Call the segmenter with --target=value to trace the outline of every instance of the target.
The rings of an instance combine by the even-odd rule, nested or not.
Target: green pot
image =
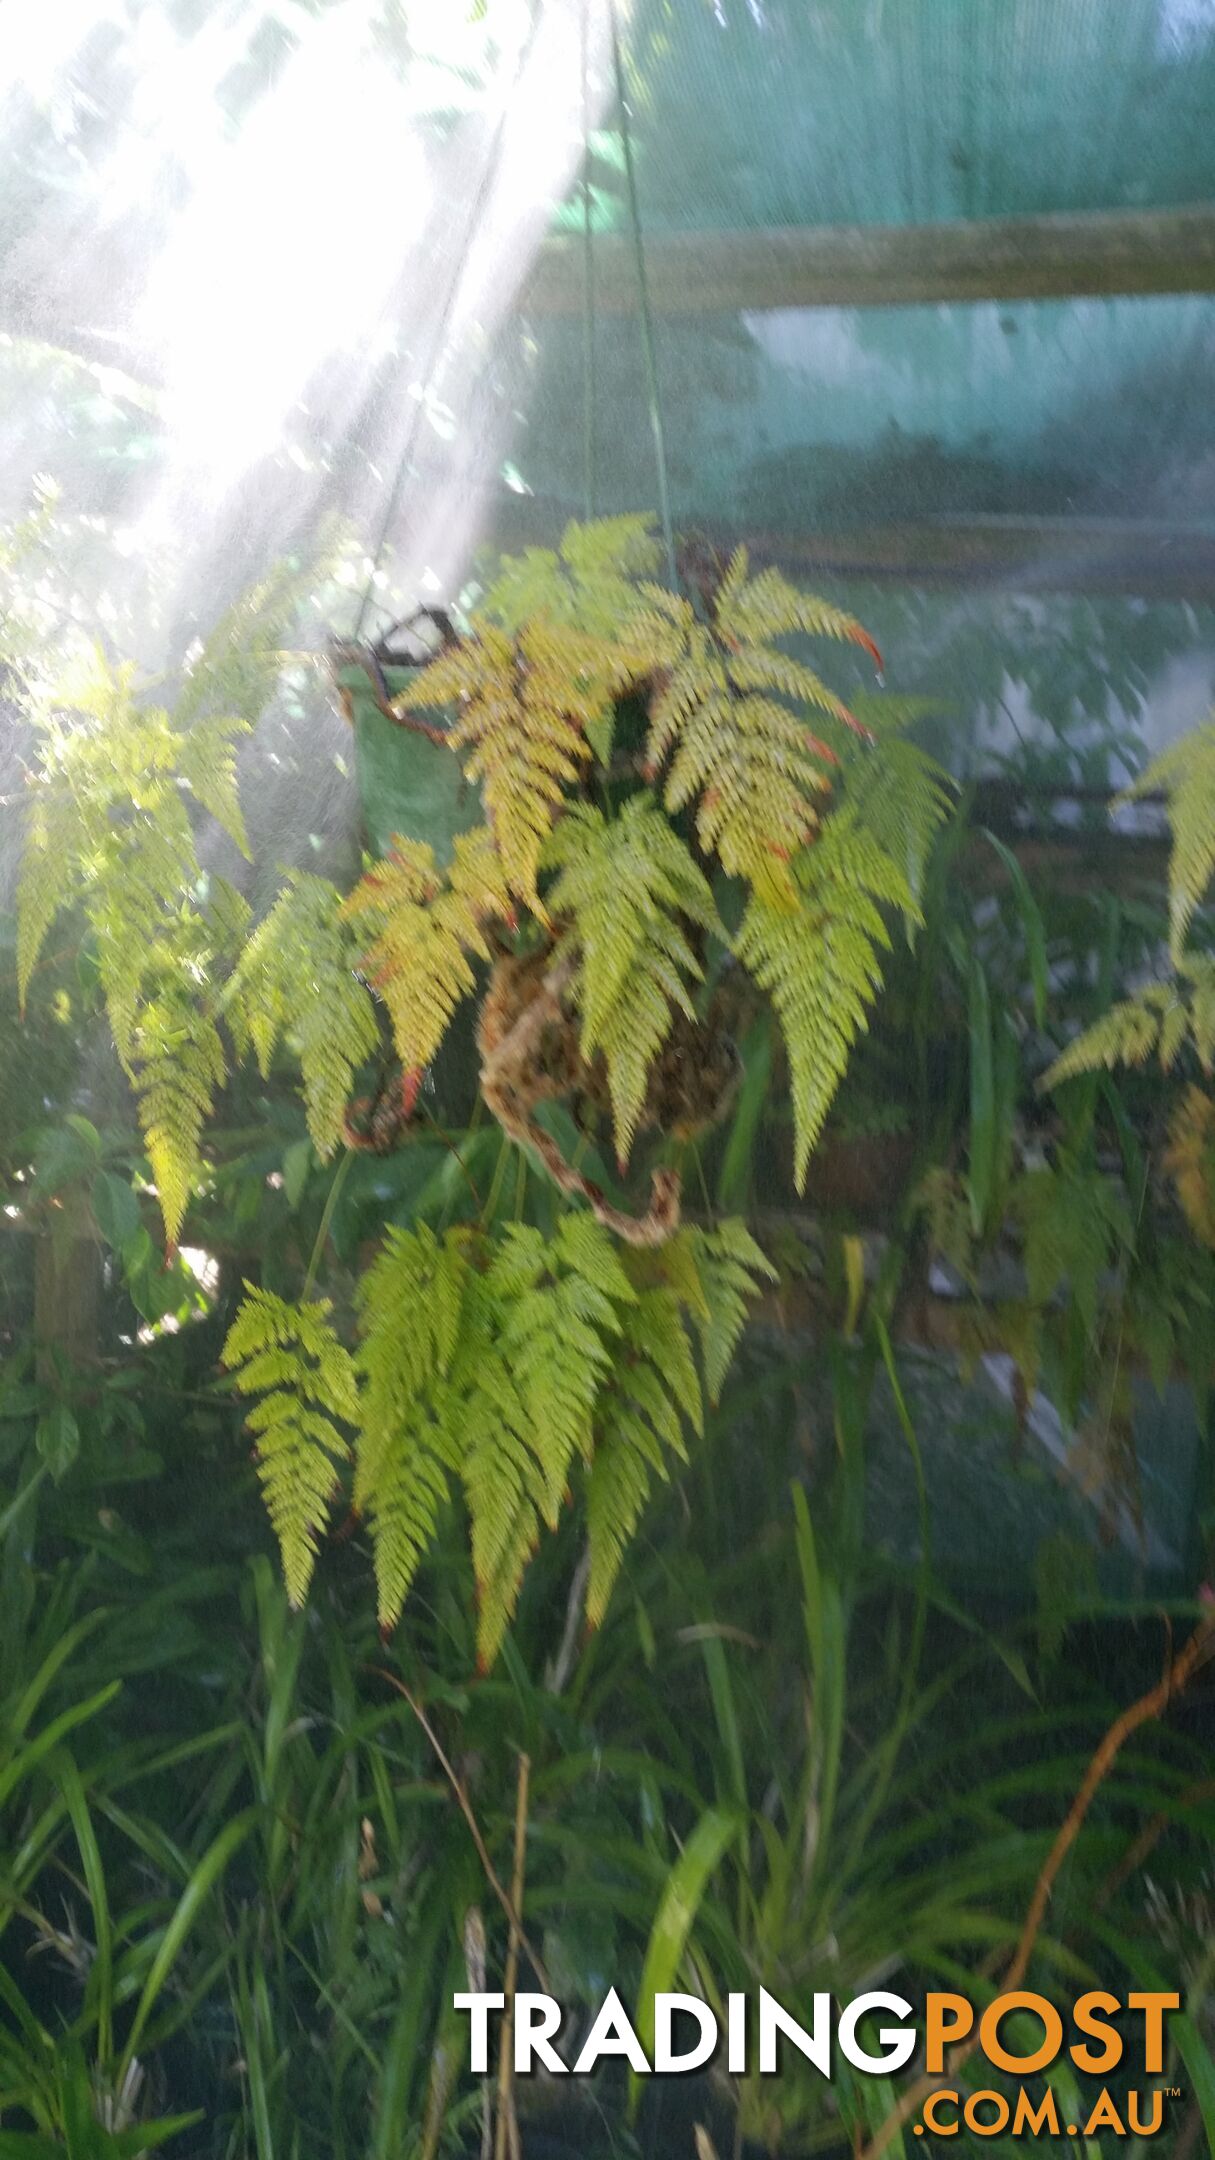
[[[484,821],[479,789],[465,780],[455,753],[421,733],[395,723],[378,707],[375,675],[356,663],[336,667],[334,681],[348,699],[354,729],[356,776],[368,841],[376,855],[385,855],[395,834],[431,845],[439,867],[448,867],[457,835]],[[421,673],[421,667],[385,666],[379,671],[392,701],[402,697]],[[454,714],[443,709],[427,710],[424,717],[432,726],[450,726]]]

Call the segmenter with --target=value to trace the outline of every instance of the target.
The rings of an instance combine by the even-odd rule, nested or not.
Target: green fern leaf
[[[691,1315],[699,1337],[707,1400],[716,1405],[761,1281],[777,1282],[778,1270],[770,1263],[741,1220],[728,1217],[710,1231],[691,1226],[678,1234],[691,1248],[702,1295]]]
[[[858,1036],[864,1031],[882,980],[880,954],[891,942],[878,902],[897,906],[913,921],[919,913],[905,873],[856,823],[852,812],[840,811],[828,822],[817,845],[804,853],[797,866],[797,907],[791,911],[754,896],[735,940],[735,953],[774,1002],[789,1056],[794,1125],[796,1186],[803,1191],[810,1157]]]
[[[338,1466],[351,1452],[339,1426],[357,1422],[358,1394],[354,1364],[333,1331],[328,1300],[292,1305],[270,1292],[246,1283],[246,1294],[226,1339],[222,1355],[242,1395],[259,1397],[246,1422],[255,1437],[257,1469],[271,1522],[280,1545],[287,1592],[293,1605],[302,1605],[312,1576],[320,1531],[327,1520],[338,1479]]]
[[[387,857],[368,872],[341,905],[342,920],[366,922],[374,938],[361,961],[369,982],[387,1009],[399,1058],[406,1073],[420,1072],[434,1057],[458,1004],[475,984],[470,955],[488,961],[492,955],[484,933],[487,921],[509,913],[510,901],[497,851],[485,828],[456,837],[452,866],[445,881],[436,869],[432,848],[397,836]]]
[[[682,923],[723,935],[709,885],[650,795],[637,794],[610,820],[592,805],[575,805],[550,836],[543,860],[561,871],[549,899],[554,916],[572,922],[570,938],[581,958],[574,991],[581,1011],[581,1048],[586,1061],[602,1050],[607,1067],[617,1154],[626,1162],[645,1097],[650,1066],[670,1031],[675,1006],[692,1017],[690,986],[701,979],[702,970]]]
[[[1175,963],[1180,960],[1192,918],[1215,871],[1215,718],[1173,743],[1153,761],[1117,801],[1125,804],[1160,789],[1166,794],[1172,841],[1169,875],[1170,915],[1170,948]]]
[[[300,1058],[308,1131],[319,1156],[326,1160],[343,1138],[345,1114],[358,1066],[373,1052],[379,1038],[372,999],[354,972],[354,955],[343,923],[337,889],[319,876],[292,872],[272,908],[250,937],[229,985],[225,1001],[229,1019],[237,1019],[253,1045],[263,1077],[267,1077],[277,1043],[286,1036]]]
[[[718,592],[712,622],[701,622],[689,602],[654,587],[643,588],[656,622],[667,622],[676,641],[664,683],[653,700],[647,753],[650,772],[666,771],[663,799],[672,812],[697,802],[697,837],[703,850],[716,853],[727,872],[746,878],[760,899],[773,907],[797,904],[790,862],[817,829],[820,797],[828,790],[837,755],[806,727],[807,709],[851,727],[853,716],[812,670],[783,651],[773,641],[796,632],[870,643],[854,619],[813,596],[800,593],[773,569],[749,579],[746,550],[738,549]]]
[[[394,1626],[431,1539],[449,1490],[449,1477],[460,1468],[465,1446],[449,1381],[459,1342],[471,1272],[464,1233],[451,1232],[441,1241],[424,1225],[412,1230],[389,1228],[382,1250],[360,1281],[358,1295],[361,1339],[357,1362],[363,1378],[360,1430],[356,1448],[355,1505],[368,1516],[372,1534],[381,1626]]]

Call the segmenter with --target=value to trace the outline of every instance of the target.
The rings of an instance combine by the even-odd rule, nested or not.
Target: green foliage
[[[1123,1194],[1116,1182],[1063,1155],[1054,1166],[1027,1171],[1017,1182],[1012,1193],[1012,1213],[1022,1232],[1028,1294],[1032,1305],[1044,1306],[1065,1286],[1089,1332],[1097,1327],[1099,1291],[1109,1268],[1129,1243],[1131,1227]]]
[[[1159,789],[1165,793],[1172,836],[1172,848],[1169,871],[1170,949],[1175,964],[1180,963],[1192,918],[1215,871],[1215,718],[1185,735],[1154,759],[1118,800],[1127,804]]]
[[[645,518],[569,527],[559,547],[507,564],[468,633],[421,671],[398,718],[441,714],[428,732],[480,787],[486,822],[458,835],[446,870],[425,840],[400,837],[344,897],[321,877],[293,870],[257,924],[239,893],[200,867],[195,824],[209,816],[245,851],[234,743],[277,680],[299,580],[287,566],[233,611],[189,663],[172,713],[141,696],[133,672],[105,662],[48,697],[22,886],[18,957],[22,996],[59,909],[84,912],[116,1048],[131,1082],[170,1243],[202,1186],[204,1132],[231,1065],[220,1024],[269,1083],[280,1048],[299,1061],[307,1134],[319,1158],[366,1143],[347,1115],[356,1074],[378,1046],[381,1007],[404,1074],[402,1131],[420,1080],[483,968],[555,946],[562,988],[529,1034],[495,976],[513,1052],[494,1107],[513,1140],[527,1144],[534,1101],[550,1100],[580,1061],[593,1111],[602,1060],[617,1155],[627,1161],[657,1066],[677,1024],[697,1038],[697,998],[731,947],[711,879],[718,868],[749,888],[733,950],[774,1004],[789,1049],[798,1185],[854,1044],[866,1026],[891,940],[883,909],[915,918],[925,855],[947,800],[937,769],[903,741],[883,776],[884,748],[782,640],[793,635],[870,643],[852,618],[737,555],[699,608],[651,582],[660,554]],[[739,1225],[679,1234],[663,1252],[617,1252],[605,1220],[625,1243],[668,1236],[678,1219],[678,1178],[664,1170],[666,1211],[643,1220],[611,1206],[554,1148],[539,1160],[564,1190],[585,1192],[596,1217],[563,1216],[551,1234],[497,1227],[396,1229],[357,1287],[359,1413],[326,1308],[253,1300],[227,1343],[245,1391],[266,1396],[253,1414],[260,1472],[293,1598],[303,1595],[343,1446],[340,1425],[358,1422],[354,1494],[372,1529],[382,1620],[394,1622],[453,1488],[470,1513],[483,1656],[492,1658],[515,1605],[527,1557],[575,1475],[587,1476],[593,1613],[600,1615],[649,1485],[703,1417],[697,1343],[710,1399],[717,1399],[765,1261]],[[648,708],[644,746],[624,741],[610,749],[615,713],[625,699]],[[565,996],[579,1030],[546,1071],[544,1030],[566,1026]],[[333,1207],[327,1204],[309,1277],[324,1258]],[[286,1194],[294,1212],[307,1188],[306,1159]],[[840,750],[808,731],[810,714],[821,713]],[[734,1071],[728,1038],[705,1072]]]
[[[601,1050],[607,1066],[617,1151],[622,1162],[627,1158],[645,1096],[649,1068],[669,1033],[674,1006],[693,1018],[690,990],[704,972],[682,923],[723,936],[710,887],[685,846],[647,792],[627,800],[617,818],[607,818],[591,804],[575,806],[550,836],[543,860],[560,872],[547,901],[555,917],[573,925],[566,942],[575,945],[580,961],[575,990],[582,1017],[581,1046],[585,1061]]]
[[[98,649],[91,667],[62,681],[39,716],[44,751],[31,802],[18,904],[18,986],[23,1002],[49,929],[63,908],[79,906],[95,944],[98,970],[117,1052],[134,1090],[169,1240],[175,1240],[199,1165],[202,1131],[226,1069],[223,1046],[202,989],[223,969],[230,939],[242,931],[248,910],[220,881],[212,904],[206,895],[186,795],[224,815],[230,838],[244,845],[238,807],[230,796],[226,763],[232,739],[247,724],[236,716],[208,721],[204,753],[191,757],[187,738],[166,711],[139,703],[132,667],[112,668]]]
[[[879,904],[896,906],[912,921],[918,912],[906,874],[845,808],[830,820],[817,844],[800,856],[796,868],[796,905],[792,908],[753,896],[735,941],[735,952],[770,997],[780,1020],[789,1059],[795,1140],[795,1181],[802,1190],[811,1154],[844,1073],[852,1047],[864,1029],[882,981],[880,953],[891,941]]]
[[[398,1055],[406,1073],[420,1072],[438,1051],[456,1006],[476,983],[469,956],[490,959],[485,922],[508,911],[510,903],[501,858],[488,830],[480,827],[455,837],[452,867],[445,877],[437,871],[431,847],[398,837],[385,860],[368,871],[342,904],[342,919],[366,925],[373,939],[362,960],[369,982],[387,1009]]]
[[[654,535],[650,517],[627,515],[569,524],[556,551],[530,547],[519,557],[504,560],[478,611],[512,635],[537,618],[564,625],[595,638],[618,643],[637,608],[637,578],[655,574],[661,559],[661,547]]]
[[[795,905],[791,860],[815,832],[837,754],[808,730],[803,713],[809,708],[851,727],[851,713],[810,668],[786,654],[774,641],[795,632],[865,643],[865,635],[849,615],[797,590],[773,569],[750,579],[746,549],[737,550],[716,596],[711,621],[701,622],[689,601],[653,586],[645,588],[654,623],[655,658],[667,671],[652,704],[647,753],[651,774],[664,772],[663,799],[671,812],[697,802],[697,837],[705,853],[716,853],[728,873],[745,878],[767,905]]]
[[[372,998],[354,972],[351,939],[340,914],[341,896],[331,883],[310,873],[291,873],[274,904],[246,941],[223,1001],[231,1025],[252,1043],[263,1078],[268,1077],[276,1046],[285,1035],[301,1061],[308,1132],[319,1155],[327,1159],[341,1140],[356,1069],[373,1051],[379,1038]]]
[[[1192,953],[1182,956],[1170,981],[1149,984],[1134,995],[1115,1004],[1067,1047],[1042,1078],[1044,1089],[1084,1073],[1121,1066],[1143,1066],[1154,1056],[1167,1073],[1174,1065],[1187,1042],[1191,1043],[1205,1073],[1215,1061],[1215,957]]]
[[[462,754],[466,777],[479,783],[507,890],[543,918],[536,880],[542,848],[568,788],[579,782],[593,753],[587,730],[607,716],[612,695],[628,680],[628,666],[609,642],[538,614],[513,637],[486,620],[475,621],[472,634],[453,651],[433,661],[409,692],[410,707],[458,705],[449,740],[454,751]]]
[[[224,1343],[223,1362],[234,1370],[240,1393],[258,1398],[246,1422],[255,1439],[257,1469],[269,1515],[281,1549],[287,1591],[293,1605],[302,1605],[313,1570],[319,1533],[326,1521],[338,1480],[338,1465],[351,1453],[338,1424],[354,1425],[358,1417],[358,1393],[354,1365],[333,1330],[329,1300],[292,1305],[262,1288],[246,1284],[246,1295]]]

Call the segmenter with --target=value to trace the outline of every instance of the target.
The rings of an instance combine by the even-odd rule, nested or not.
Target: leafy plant
[[[692,1339],[703,1336],[704,1375],[716,1393],[764,1260],[739,1223],[681,1231],[678,1170],[659,1169],[647,1217],[615,1207],[539,1121],[540,1106],[568,1096],[592,1125],[603,1101],[623,1177],[641,1127],[682,1130],[671,1087],[699,1074],[705,1123],[722,1114],[737,1056],[713,1035],[711,983],[739,961],[770,999],[789,1048],[798,1183],[880,986],[890,910],[918,920],[917,881],[946,793],[930,762],[901,745],[904,788],[877,785],[882,744],[781,640],[796,635],[871,644],[857,622],[767,570],[753,577],[742,549],[691,602],[652,581],[659,554],[645,519],[613,519],[506,566],[467,631],[415,678],[395,717],[449,747],[483,800],[486,823],[458,836],[445,870],[422,835],[400,836],[345,895],[313,873],[290,872],[258,923],[236,890],[201,870],[196,818],[209,815],[244,849],[232,744],[271,680],[292,586],[276,577],[196,660],[172,714],[141,699],[132,670],[96,666],[41,697],[44,758],[34,799],[21,895],[21,995],[60,907],[79,904],[95,945],[110,1027],[135,1097],[170,1244],[204,1175],[204,1132],[219,1092],[249,1049],[265,1079],[282,1044],[300,1061],[308,1134],[319,1158],[363,1144],[351,1114],[356,1074],[379,1049],[382,1011],[400,1068],[398,1119],[406,1128],[459,1005],[489,978],[478,1032],[486,1098],[511,1138],[589,1209],[542,1231],[481,1218],[461,1228],[392,1230],[358,1283],[353,1364],[342,1319],[310,1294],[330,1223],[327,1211],[299,1301],[251,1288],[224,1352],[248,1395],[261,1479],[294,1599],[302,1598],[354,1426],[354,1504],[373,1530],[382,1625],[394,1624],[453,1483],[468,1504],[486,1660],[497,1650],[540,1526],[554,1527],[570,1476],[585,1471],[591,1558],[587,1612],[598,1621],[651,1482],[702,1419]]]

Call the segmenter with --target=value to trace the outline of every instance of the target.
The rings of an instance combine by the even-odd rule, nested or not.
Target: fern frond
[[[793,588],[772,569],[750,580],[745,549],[737,550],[717,595],[712,622],[700,622],[690,604],[651,587],[643,589],[656,617],[669,622],[679,640],[663,685],[653,700],[647,752],[649,769],[656,774],[667,765],[663,799],[673,812],[697,802],[697,837],[705,852],[715,852],[728,873],[746,878],[762,902],[793,908],[797,899],[789,862],[817,829],[818,800],[827,789],[837,754],[806,727],[807,708],[850,727],[853,716],[813,671],[772,642],[794,631],[869,643],[853,617]]]
[[[459,1471],[464,1449],[449,1381],[458,1346],[471,1274],[464,1233],[450,1232],[441,1241],[424,1225],[411,1230],[389,1228],[383,1248],[358,1285],[361,1342],[357,1362],[363,1378],[360,1427],[356,1450],[355,1505],[368,1516],[372,1534],[381,1626],[394,1625],[434,1531],[454,1473]]]
[[[1132,997],[1117,1003],[1070,1043],[1042,1077],[1038,1086],[1045,1090],[1082,1074],[1123,1065],[1141,1066],[1158,1052],[1166,1069],[1174,1061],[1188,1028],[1189,1016],[1180,983],[1152,983]]]
[[[183,739],[177,758],[177,770],[197,801],[225,831],[248,861],[251,857],[239,796],[234,738],[250,732],[249,722],[231,715],[199,721]]]
[[[1215,870],[1215,722],[1215,718],[1185,735],[1154,759],[1117,800],[1121,805],[1160,789],[1166,794],[1172,845],[1169,870],[1170,950],[1175,963],[1181,958],[1190,923]]]
[[[620,642],[637,608],[636,578],[654,574],[661,559],[661,548],[654,536],[650,516],[627,515],[568,525],[557,551],[531,547],[518,557],[504,560],[479,612],[514,636],[527,623],[541,618],[611,642]]]
[[[555,917],[571,922],[570,938],[581,956],[574,992],[581,1011],[581,1049],[586,1062],[602,1050],[607,1068],[617,1155],[626,1162],[645,1097],[650,1065],[669,1033],[675,1006],[692,1017],[690,988],[704,973],[683,926],[684,921],[723,936],[709,884],[651,796],[644,792],[629,799],[614,819],[590,805],[575,805],[550,835],[543,860],[560,871],[549,900]]]
[[[1112,1180],[1062,1157],[1056,1167],[1043,1167],[1026,1172],[1013,1188],[1010,1205],[1022,1231],[1029,1300],[1034,1307],[1044,1306],[1064,1285],[1091,1335],[1096,1325],[1099,1290],[1104,1275],[1131,1232],[1124,1201]]]
[[[244,1298],[226,1338],[222,1356],[242,1395],[260,1398],[245,1422],[255,1437],[257,1470],[272,1525],[280,1545],[287,1592],[293,1605],[302,1605],[314,1568],[319,1534],[326,1521],[338,1479],[338,1467],[351,1453],[339,1426],[358,1422],[358,1388],[353,1362],[333,1331],[328,1300],[292,1305],[270,1292],[246,1283]]]
[[[628,667],[607,641],[540,616],[523,625],[516,640],[482,617],[474,623],[472,635],[431,663],[408,693],[411,707],[457,704],[457,718],[449,737],[469,779],[480,782],[488,820],[509,891],[545,919],[535,882],[541,850],[568,788],[578,782],[592,753],[586,730],[608,712],[613,691],[627,680]]]
[[[189,664],[174,707],[178,726],[191,730],[197,721],[217,715],[233,715],[245,723],[255,723],[276,689],[288,656],[285,646],[292,625],[323,566],[314,562],[303,566],[286,558],[272,569],[266,578],[240,596],[213,627]]]
[[[48,799],[35,800],[28,819],[17,894],[17,981],[20,1013],[24,1019],[30,984],[49,931],[57,916],[78,898],[81,882],[79,823],[71,801],[46,792]]]
[[[691,1314],[699,1339],[707,1400],[716,1406],[750,1310],[763,1281],[776,1282],[779,1274],[739,1219],[727,1218],[711,1230],[689,1227],[677,1234],[689,1245],[702,1293]]]
[[[267,1078],[277,1043],[285,1036],[300,1057],[308,1132],[320,1158],[327,1159],[341,1140],[356,1068],[373,1052],[379,1038],[372,999],[354,972],[354,954],[341,917],[339,893],[328,881],[311,873],[291,873],[273,906],[250,937],[228,987],[225,1002],[230,1021],[238,1020],[253,1045],[262,1076]]]
[[[781,1024],[789,1059],[794,1125],[795,1181],[800,1192],[804,1187],[809,1158],[882,981],[880,954],[891,942],[878,902],[897,906],[913,921],[918,913],[906,875],[844,809],[832,816],[819,841],[798,860],[795,909],[772,905],[757,895],[750,901],[734,944],[735,953],[771,998]]]
[[[456,837],[452,867],[445,881],[437,869],[430,845],[396,837],[389,854],[366,873],[340,907],[343,921],[366,922],[373,938],[361,961],[371,988],[383,999],[391,1023],[396,1051],[407,1074],[419,1072],[434,1058],[457,1006],[475,983],[470,957],[491,958],[483,925],[494,916],[509,914],[510,900],[497,852],[485,828]]]
[[[667,1478],[667,1452],[686,1460],[685,1421],[698,1433],[703,1429],[702,1397],[679,1295],[662,1281],[647,1282],[646,1262],[630,1256],[636,1291],[634,1302],[624,1310],[617,1360],[598,1409],[594,1455],[587,1490],[587,1519],[590,1566],[587,1595],[587,1619],[592,1628],[601,1624],[626,1548],[633,1535],[654,1478]]]
[[[1194,1235],[1207,1247],[1215,1250],[1215,1100],[1203,1090],[1192,1085],[1187,1088],[1169,1120],[1168,1142],[1163,1159],[1165,1168],[1172,1179],[1183,1214]]]
[[[900,867],[917,902],[922,894],[924,877],[936,836],[956,808],[957,782],[932,758],[909,738],[899,736],[858,743],[844,754],[846,800],[869,835]]]

